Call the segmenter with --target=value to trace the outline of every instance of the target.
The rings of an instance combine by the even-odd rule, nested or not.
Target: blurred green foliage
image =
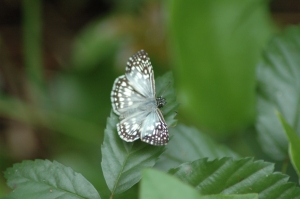
[[[299,54],[300,50],[299,42],[300,36],[300,31],[299,27],[289,27],[280,34],[272,39],[263,54],[262,59],[257,68],[257,111],[258,115],[256,125],[258,135],[258,139],[262,146],[264,151],[271,157],[276,160],[283,160],[287,158],[288,145],[288,141],[285,135],[282,125],[275,114],[274,115],[275,110],[281,113],[288,123],[294,128],[298,135],[300,135],[299,116],[299,86],[300,70],[299,66],[300,60]]]
[[[256,94],[256,70],[264,48],[274,29],[268,8],[269,1],[253,0],[219,0],[183,1],[171,0],[163,2],[148,0],[124,2],[115,0],[113,7],[103,16],[92,18],[64,43],[59,37],[49,41],[51,47],[47,49],[45,35],[55,33],[60,34],[59,27],[49,26],[55,30],[47,29],[48,25],[56,22],[55,12],[47,18],[43,11],[46,2],[32,0],[24,1],[20,7],[22,11],[22,40],[20,45],[23,59],[21,64],[10,54],[5,46],[5,40],[0,31],[0,78],[1,83],[0,108],[1,123],[0,146],[0,169],[4,170],[13,163],[26,159],[54,159],[82,174],[89,180],[104,198],[109,197],[109,192],[100,166],[101,156],[100,146],[102,142],[106,121],[111,109],[110,94],[114,79],[119,75],[124,73],[127,59],[138,50],[145,49],[149,54],[157,77],[171,68],[175,76],[175,85],[178,89],[178,101],[181,105],[178,114],[179,122],[193,125],[221,140],[225,140],[234,148],[234,152],[212,141],[200,131],[182,127],[169,131],[174,134],[197,133],[206,141],[200,142],[195,139],[189,147],[170,146],[162,160],[168,161],[166,167],[173,164],[170,159],[185,153],[177,153],[177,150],[187,152],[197,149],[195,153],[173,160],[176,164],[202,157],[216,158],[231,154],[254,156],[266,160],[279,161],[276,169],[286,168],[288,163],[281,160],[287,159],[287,141],[282,134],[258,128],[246,129],[256,124],[256,114],[260,115],[269,106],[262,104],[256,107],[256,97],[260,95],[271,99],[275,99],[271,92],[261,92],[271,82],[263,83]],[[282,56],[288,56],[295,67],[299,68],[298,57],[289,52],[298,52],[299,39],[289,32],[285,38],[297,38],[289,43],[287,50],[271,52],[277,48],[272,42],[265,54],[277,57],[271,65],[257,71],[260,82],[274,70],[281,74],[287,74],[283,67]],[[85,2],[81,1],[72,7],[69,1],[63,1],[59,4],[70,11],[68,18],[83,9]],[[288,103],[291,95],[287,95],[287,100],[279,103],[289,110],[298,110],[298,105],[293,107]],[[261,123],[277,129],[279,123],[273,124],[273,114]],[[0,197],[9,191],[4,185],[4,179],[0,178]],[[188,135],[178,142],[179,136],[173,139],[176,143],[189,143]],[[137,185],[124,195],[127,196],[137,195]],[[295,172],[290,166],[287,171],[295,181]],[[298,114],[296,114],[294,128],[298,129]],[[295,82],[290,85],[283,83],[279,80],[278,85],[286,85],[288,90]],[[283,114],[288,122],[292,123],[291,116]],[[255,136],[257,129],[260,137],[258,142]],[[286,44],[280,40],[279,49]],[[165,163],[160,161],[158,167]],[[216,148],[216,153],[211,152]]]

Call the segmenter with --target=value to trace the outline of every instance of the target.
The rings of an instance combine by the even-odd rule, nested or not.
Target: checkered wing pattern
[[[152,145],[156,145],[158,146],[167,144],[169,139],[167,124],[165,122],[161,112],[158,107],[155,94],[155,86],[154,75],[151,63],[147,53],[143,50],[141,50],[128,59],[125,75],[120,76],[115,80],[111,94],[111,99],[114,112],[119,115],[120,121],[117,125],[118,134],[124,141],[131,142],[139,138],[143,141]]]
[[[169,139],[169,135],[167,126],[161,113],[159,109],[157,109],[157,110],[150,113],[146,118],[143,123],[141,133],[141,140],[152,145],[154,145],[158,146],[167,144]]]

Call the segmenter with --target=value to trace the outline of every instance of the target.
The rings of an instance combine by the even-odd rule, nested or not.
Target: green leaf
[[[164,151],[165,147],[152,146],[139,140],[131,143],[123,141],[119,136],[116,129],[116,125],[119,121],[118,116],[112,112],[107,121],[107,124],[104,135],[104,141],[101,148],[102,152],[102,161],[101,163],[104,176],[107,184],[112,194],[118,194],[127,190],[137,183],[141,178],[141,170],[146,167],[153,167],[160,154]],[[166,73],[164,76],[156,80],[156,86],[157,96],[163,95],[166,99],[167,103],[162,109],[162,112],[169,127],[176,122],[173,117],[176,115],[176,109],[178,106],[176,99],[175,91],[172,87],[173,83],[172,73]]]
[[[112,195],[118,194],[123,192],[129,189],[141,179],[141,170],[146,167],[151,167],[154,165],[157,158],[164,150],[164,147],[158,147],[147,144],[140,141],[139,140],[131,143],[123,141],[118,135],[116,128],[116,125],[119,120],[117,115],[112,112],[107,121],[107,126],[105,130],[104,136],[104,140],[103,144],[101,148],[102,154],[102,161],[101,163],[104,176],[108,187]]]
[[[209,159],[213,159],[225,157],[239,157],[236,153],[232,151],[228,148],[215,142],[205,134],[192,127],[188,127],[184,125],[178,125],[170,130],[171,140],[167,147],[166,151],[161,155],[155,166],[156,167],[162,169],[166,171],[172,168],[176,167],[180,164],[202,158],[208,157]]]
[[[170,199],[168,198],[176,199],[205,199],[258,199],[258,194],[253,194],[225,195],[217,194],[213,195],[201,196],[200,193],[190,186],[182,182],[176,178],[172,176],[162,172],[151,169],[146,169],[148,170],[143,171],[143,176],[140,187],[140,199]]]
[[[222,0],[182,1],[172,0],[170,4],[170,26],[172,46],[176,76],[178,80],[179,95],[182,106],[181,112],[190,120],[202,126],[203,128],[218,132],[233,132],[238,129],[243,128],[253,122],[255,114],[255,69],[263,46],[269,37],[270,33],[270,20],[268,12],[268,1],[254,0]]]
[[[140,198],[143,199],[171,199],[169,198],[176,199],[197,199],[201,198],[199,192],[192,187],[179,181],[179,180],[172,176],[159,171],[154,170],[150,169],[146,169],[148,170],[143,171],[143,178],[141,182],[140,189]]]
[[[257,96],[257,108],[258,114],[256,126],[259,140],[264,151],[271,157],[276,160],[282,160],[286,158],[288,154],[288,142],[281,124],[275,113],[276,110],[281,113],[291,127],[300,135],[300,114],[299,110],[300,86],[299,82],[300,76],[300,27],[290,27],[281,34],[273,38],[267,47],[263,55],[263,59],[257,70],[258,87]]]
[[[182,164],[178,168],[170,170],[170,173],[199,190],[201,194],[205,195],[216,194],[239,194],[258,193],[259,199],[273,199],[278,198],[283,199],[300,198],[300,191],[299,187],[296,187],[294,183],[287,182],[289,176],[277,172],[273,172],[274,168],[274,165],[270,163],[261,161],[255,161],[251,158],[245,158],[238,160],[234,160],[230,158],[222,158],[222,159],[210,161],[206,159],[201,159],[193,162]]]
[[[285,131],[285,133],[289,141],[289,155],[292,163],[294,167],[297,172],[298,176],[300,176],[300,139],[295,132],[291,127],[285,120],[281,114],[277,112],[277,116],[278,116]]]
[[[240,194],[228,195],[224,195],[218,194],[220,195],[210,195],[201,197],[201,199],[258,199],[258,194]]]
[[[79,198],[100,199],[99,195],[95,188],[80,174],[73,171],[72,169],[54,161],[53,163],[47,160],[37,160],[33,161],[23,161],[22,163],[14,164],[13,167],[9,168],[5,171],[5,177],[8,181],[7,183],[10,188],[14,189],[8,197],[15,198],[29,199],[36,198],[50,199],[57,198],[65,198],[63,199],[72,198],[72,199]]]

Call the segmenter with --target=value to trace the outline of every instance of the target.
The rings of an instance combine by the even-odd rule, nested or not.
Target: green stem
[[[41,44],[42,38],[42,28],[41,9],[42,5],[40,0],[23,0],[22,8],[23,10],[23,28],[22,26],[23,32],[23,44],[24,62],[26,70],[28,80],[31,86],[39,87],[43,85],[43,75],[42,52],[42,48]]]
[[[41,128],[46,128],[51,130],[73,138],[95,145],[101,142],[99,134],[102,131],[103,127],[97,124],[74,117],[60,113],[50,110],[40,109],[30,105],[20,100],[14,98],[6,97],[7,98],[2,97],[0,100],[0,116],[6,118],[19,121],[29,125]]]
[[[289,158],[286,158],[283,163],[281,171],[284,175],[286,173],[289,162]]]

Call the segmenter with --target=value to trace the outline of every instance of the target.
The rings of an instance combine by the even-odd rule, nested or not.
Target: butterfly
[[[126,68],[125,75],[119,76],[115,81],[111,93],[111,99],[113,110],[118,116],[119,114],[120,121],[117,125],[117,130],[121,139],[128,142],[132,142],[140,138],[142,141],[152,145],[159,146],[168,144],[169,138],[168,128],[160,109],[166,104],[166,100],[162,97],[156,97],[154,74],[150,59],[144,50],[141,50],[129,58]]]

